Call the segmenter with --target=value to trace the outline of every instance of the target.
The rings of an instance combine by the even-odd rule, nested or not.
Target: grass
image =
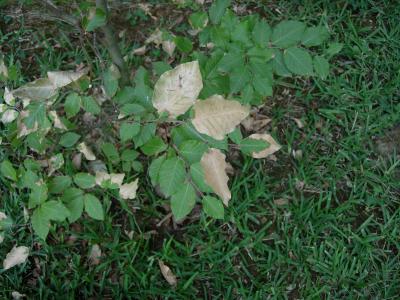
[[[233,197],[224,222],[215,222],[204,218],[175,227],[167,221],[157,226],[166,213],[163,207],[165,200],[159,199],[150,187],[143,186],[137,206],[142,208],[135,213],[125,211],[109,201],[110,210],[104,223],[82,219],[78,225],[53,232],[46,245],[40,243],[25,225],[20,198],[25,196],[13,194],[11,186],[3,188],[1,210],[12,216],[17,225],[6,237],[0,249],[0,258],[16,243],[31,246],[33,251],[28,263],[0,273],[0,298],[9,299],[11,291],[18,291],[36,299],[84,299],[96,296],[107,299],[144,299],[148,298],[179,299],[397,299],[400,292],[400,185],[397,153],[377,154],[374,141],[400,122],[400,29],[398,25],[400,7],[393,1],[279,1],[264,5],[262,1],[242,1],[247,5],[266,16],[271,24],[286,18],[305,20],[308,24],[329,23],[334,39],[346,45],[334,64],[331,76],[325,81],[292,81],[288,96],[278,92],[267,104],[268,116],[273,119],[271,130],[276,133],[283,148],[275,161],[256,161],[249,159],[236,163],[240,171],[230,182]],[[0,38],[15,61],[26,61],[29,52],[22,49],[20,38],[34,34],[43,50],[33,52],[35,62],[26,72],[24,63],[19,65],[21,74],[37,74],[69,64],[77,57],[84,62],[86,58],[65,35],[47,36],[37,28],[24,24],[23,20],[17,32],[3,32]],[[158,260],[164,261],[178,277],[178,286],[172,289],[160,274]],[[87,259],[92,244],[99,244],[104,254],[99,265],[90,266]],[[289,117],[301,117],[305,125],[301,130]],[[291,150],[302,150],[302,157],[295,159]],[[0,148],[0,160],[8,154]],[[59,43],[63,50],[54,49],[54,43]],[[127,234],[133,230],[132,240]]]

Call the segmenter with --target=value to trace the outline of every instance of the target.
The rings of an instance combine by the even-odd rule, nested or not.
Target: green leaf
[[[60,139],[59,144],[64,147],[67,148],[74,146],[81,136],[80,135],[73,132],[68,132],[64,134],[63,134]]]
[[[304,46],[309,47],[321,45],[329,36],[329,32],[328,31],[325,27],[321,26],[317,26],[315,27],[310,27],[306,29],[302,37],[301,42]]]
[[[176,46],[181,52],[188,53],[193,50],[193,45],[191,41],[188,38],[184,37],[179,36],[175,37],[174,41],[176,45]]]
[[[94,115],[96,115],[100,113],[101,111],[101,109],[97,102],[95,101],[93,97],[90,96],[86,96],[82,98],[82,103],[83,109],[87,112],[91,113]]]
[[[266,149],[270,144],[267,142],[263,140],[251,139],[252,138],[247,138],[243,140],[239,143],[240,149],[244,154],[250,155],[254,152],[259,152]]]
[[[196,194],[194,189],[191,184],[185,184],[182,188],[182,185],[179,190],[171,197],[171,208],[173,215],[177,221],[181,220],[191,212],[195,204]]]
[[[282,21],[274,27],[271,39],[272,43],[277,46],[281,48],[287,48],[296,44],[300,41],[307,26],[303,23],[298,21]]]
[[[119,162],[120,160],[119,154],[118,151],[114,145],[115,144],[108,143],[104,143],[103,145],[102,143],[101,149],[109,161],[110,161],[114,164]]]
[[[69,212],[68,209],[59,201],[51,200],[46,202],[41,205],[40,209],[42,213],[47,219],[57,221],[63,221],[69,216]]]
[[[259,58],[263,60],[263,62],[266,62],[270,60],[274,57],[274,53],[273,49],[256,47],[255,47],[248,49],[247,55],[250,57]]]
[[[110,68],[106,70],[103,75],[104,89],[107,96],[111,98],[115,95],[118,89],[118,80],[120,75],[118,71],[116,71],[111,68]]]
[[[284,60],[285,64],[289,70],[295,74],[300,75],[313,75],[313,68],[312,59],[310,55],[306,50],[299,48],[295,47],[291,47],[291,48],[285,50],[284,53]]]
[[[83,198],[85,211],[91,218],[98,220],[104,220],[104,214],[102,205],[98,198],[91,194],[85,194]]]
[[[124,161],[129,162],[133,161],[139,156],[139,152],[136,151],[131,149],[126,149],[122,152],[121,156],[121,160]]]
[[[252,33],[252,37],[255,43],[256,43],[261,46],[267,46],[272,32],[271,28],[267,22],[263,20],[259,20],[255,25]]]
[[[204,12],[194,12],[196,13],[192,13],[189,18],[189,22],[193,29],[198,30],[202,29],[206,26],[208,21],[208,17],[206,13]]]
[[[48,197],[48,189],[46,184],[39,184],[35,186],[34,187],[31,191],[29,197],[28,208],[30,209],[35,207],[46,201]]]
[[[244,58],[242,53],[226,53],[221,59],[218,64],[218,70],[221,72],[230,72],[235,69],[239,67],[243,67],[244,65]]]
[[[231,2],[231,0],[218,0],[214,1],[210,8],[209,13],[211,22],[214,24],[218,24],[221,20],[226,10],[229,6]]]
[[[95,177],[87,173],[78,173],[76,174],[75,174],[73,179],[74,179],[75,184],[79,186],[79,187],[83,189],[87,189],[91,188],[95,186]]]
[[[230,92],[232,93],[236,93],[240,91],[250,80],[250,73],[246,67],[244,66],[240,66],[242,67],[237,68],[231,73],[229,77],[230,79]]]
[[[155,134],[156,128],[156,124],[154,123],[149,123],[143,126],[142,125],[139,135],[134,139],[135,147],[137,148],[143,145],[151,139]]]
[[[41,208],[38,208],[34,210],[34,211],[31,218],[31,222],[33,229],[38,236],[44,240],[45,240],[49,232],[50,222],[49,220]]]
[[[231,140],[232,141],[236,144],[240,144],[240,143],[243,139],[243,137],[241,131],[239,127],[236,127],[234,131],[228,134],[228,136]]]
[[[180,187],[183,183],[185,179],[185,175],[186,175],[184,163],[181,159],[174,157],[176,158],[171,158],[166,160],[162,165],[160,169],[159,175],[159,179],[160,187],[163,193],[168,197],[178,191]]]
[[[273,71],[278,75],[284,77],[291,77],[291,73],[288,69],[284,63],[283,56],[282,52],[278,49],[274,49],[274,60],[273,58],[272,63]]]
[[[166,159],[165,156],[160,156],[152,161],[148,169],[149,176],[151,181],[152,185],[155,186],[159,183],[159,175],[161,167],[165,160]]]
[[[272,90],[273,82],[268,78],[264,78],[256,76],[256,77],[253,78],[253,86],[256,92],[263,96],[272,96],[273,94],[273,88]]]
[[[207,150],[208,146],[203,142],[198,141],[194,140],[189,140],[182,142],[182,143],[179,147],[179,153],[190,163],[194,163],[200,161],[201,158],[204,152]]]
[[[331,43],[330,42],[329,47],[326,51],[326,54],[330,57],[331,57],[337,54],[342,50],[343,46],[343,44],[342,43],[338,43],[334,42],[336,43]]]
[[[83,191],[79,189],[75,188],[70,188],[66,190],[62,196],[61,199],[70,212],[70,214],[68,218],[70,223],[74,222],[80,218],[82,214],[84,205],[83,202]]]
[[[224,208],[222,202],[218,199],[214,197],[209,196],[205,196],[202,200],[203,205],[203,209],[206,214],[216,219],[224,219]]]
[[[196,163],[195,163],[190,166],[190,174],[192,178],[193,181],[198,189],[203,192],[207,193],[212,191],[211,187],[210,187],[205,183],[204,176],[204,172],[200,162]]]
[[[132,139],[140,132],[140,123],[138,122],[134,122],[132,123],[122,123],[120,128],[119,131],[121,141],[124,142],[128,141]]]
[[[84,26],[87,32],[93,31],[98,28],[103,26],[107,23],[106,12],[99,8],[96,8],[89,16],[87,20],[87,24]]]
[[[252,44],[250,40],[249,23],[245,21],[240,21],[232,30],[231,37],[232,41],[233,41],[237,43],[241,43],[247,46],[251,46]]]
[[[3,177],[4,177],[13,181],[17,181],[17,175],[16,171],[13,166],[9,160],[4,160],[0,165],[0,171]]]
[[[38,181],[39,181],[39,178],[37,174],[30,170],[27,170],[24,174],[21,179],[21,182],[23,187],[32,189],[36,186]]]
[[[44,102],[35,102],[37,103],[33,103],[28,106],[29,114],[26,118],[23,119],[24,124],[26,125],[28,129],[29,129],[33,128],[36,122],[40,125],[44,126],[47,119],[46,114],[46,108]]]
[[[152,138],[149,141],[141,147],[142,152],[147,156],[156,155],[163,151],[167,149],[167,146],[161,138],[157,136],[156,136]]]
[[[49,192],[53,194],[58,194],[62,193],[72,184],[72,180],[70,176],[57,176],[53,178],[52,179],[49,183]]]
[[[73,117],[80,111],[81,107],[81,97],[76,93],[72,93],[67,96],[67,97],[64,104],[64,109],[66,113],[67,118],[69,118]]]
[[[146,113],[146,108],[145,108],[141,105],[134,103],[128,103],[130,104],[126,104],[121,107],[120,110],[121,115],[126,116],[133,115],[140,116]]]
[[[316,73],[320,78],[324,80],[328,77],[329,73],[329,63],[324,57],[320,56],[315,56],[313,60],[314,69]]]

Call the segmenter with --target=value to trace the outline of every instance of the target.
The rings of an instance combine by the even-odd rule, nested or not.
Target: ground
[[[396,299],[400,293],[400,176],[398,167],[400,108],[400,29],[399,25],[400,7],[395,1],[238,1],[236,8],[239,13],[258,12],[272,24],[288,18],[302,20],[308,24],[328,23],[334,40],[344,44],[327,80],[294,80],[283,83],[276,89],[275,96],[265,103],[264,112],[272,121],[268,126],[269,131],[275,132],[283,148],[276,156],[276,161],[245,158],[236,162],[235,166],[239,171],[229,180],[233,196],[224,221],[211,221],[195,213],[182,224],[174,224],[166,215],[165,201],[156,195],[150,185],[142,187],[134,210],[124,210],[113,202],[104,222],[84,220],[69,227],[62,227],[48,238],[47,244],[40,243],[29,228],[24,225],[18,226],[7,235],[0,248],[1,259],[16,242],[33,246],[34,251],[27,264],[0,273],[0,297],[8,300],[13,290],[35,298],[83,299],[100,297],[106,299],[146,298],[209,299]],[[89,42],[90,36],[80,40],[78,35],[56,20],[43,22],[34,13],[36,8],[29,11],[23,6],[10,5],[0,15],[0,49],[14,62],[21,81],[29,81],[51,69],[66,68],[86,61],[85,53],[79,45]],[[185,18],[177,20],[183,11],[170,3],[154,12],[157,22],[133,9],[123,11],[128,18],[113,18],[117,31],[126,30],[123,43],[126,49],[139,46],[157,25],[170,26],[178,31]],[[17,224],[25,224],[19,196],[4,188],[0,208],[13,216]],[[167,264],[178,278],[177,287],[171,287],[161,275],[158,260]],[[102,256],[99,264],[88,264],[88,256],[92,244],[100,245]],[[101,57],[107,60],[107,54],[100,46],[96,46]],[[97,57],[93,63],[95,69],[101,69],[102,62]],[[304,127],[300,128],[292,118],[301,119]],[[133,63],[137,66],[146,62],[139,59]],[[7,155],[0,147],[0,159]]]

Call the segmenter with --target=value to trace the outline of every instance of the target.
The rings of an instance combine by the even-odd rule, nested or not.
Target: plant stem
[[[108,19],[108,15],[107,0],[96,0],[96,6],[105,12],[107,17],[107,21],[105,25],[100,28],[104,35],[103,42],[108,51],[113,62],[118,68],[120,72],[121,76],[121,85],[124,86],[128,85],[130,82],[130,78],[128,69],[126,63],[123,58],[116,36],[112,29]]]

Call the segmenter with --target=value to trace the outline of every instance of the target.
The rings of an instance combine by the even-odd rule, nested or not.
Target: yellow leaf
[[[239,102],[232,100],[227,100],[219,95],[214,95],[203,101],[197,101],[194,107],[195,116],[192,122],[197,131],[210,136],[218,140],[224,139],[225,135],[234,131],[236,126],[248,116],[249,112],[249,108],[240,104]]]
[[[171,117],[176,117],[186,112],[195,102],[203,86],[198,60],[179,65],[172,70],[163,73],[155,85],[153,97],[153,104],[159,113],[168,112]]]
[[[222,198],[224,204],[228,207],[228,203],[231,198],[231,193],[228,186],[228,182],[229,178],[226,173],[226,169],[229,167],[225,160],[226,156],[218,149],[211,148],[208,152],[204,153],[202,157],[200,162],[204,172],[204,177],[206,184],[210,186],[215,193]]]

